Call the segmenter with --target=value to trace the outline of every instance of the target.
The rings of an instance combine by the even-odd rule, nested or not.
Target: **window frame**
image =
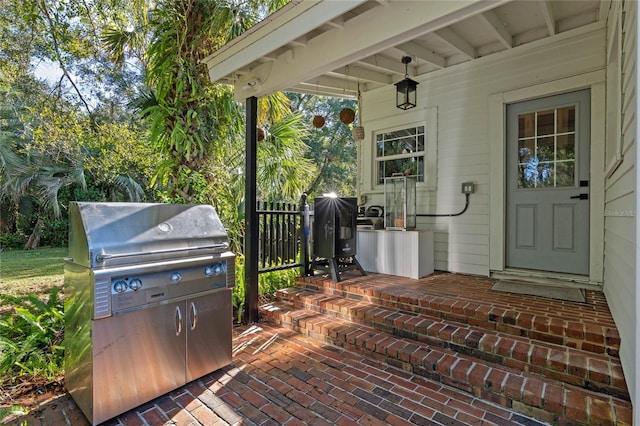
[[[426,123],[419,123],[415,125],[400,126],[390,129],[381,129],[375,132],[373,136],[374,144],[374,178],[376,185],[383,185],[385,177],[389,177],[393,176],[379,176],[381,163],[391,161],[415,159],[422,162],[422,174],[418,174],[418,170],[413,174],[407,175],[416,177],[417,184],[425,182],[425,163],[427,139],[426,128]],[[380,142],[384,143],[401,140],[404,139],[415,139],[414,146],[417,150],[406,153],[393,154],[378,156],[378,145]],[[390,134],[396,132],[400,132],[410,130],[406,136],[399,135],[393,138],[379,140],[379,135]],[[422,135],[422,150],[418,151],[419,139]],[[418,130],[422,128],[421,132]]]
[[[425,130],[424,152],[423,159],[423,172],[424,180],[421,182],[417,182],[417,189],[427,191],[436,191],[437,187],[437,157],[438,135],[438,114],[437,107],[429,107],[420,110],[415,108],[409,112],[380,119],[376,121],[377,126],[371,130],[368,149],[370,156],[367,160],[370,165],[370,190],[376,192],[384,190],[384,183],[378,183],[377,140],[377,135],[386,132],[390,132],[413,127],[424,126]],[[365,126],[370,125],[367,122]]]

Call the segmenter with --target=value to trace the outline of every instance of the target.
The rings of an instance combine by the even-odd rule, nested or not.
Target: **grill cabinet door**
[[[187,300],[187,319],[185,324],[187,329],[187,382],[194,380],[231,363],[232,357],[232,320],[231,289],[224,289],[214,293]]]
[[[148,401],[180,386],[185,383],[185,341],[186,323],[185,302],[183,301],[127,313],[94,321],[93,329],[94,335],[94,422],[99,423]],[[177,319],[182,315],[182,332],[177,334]]]

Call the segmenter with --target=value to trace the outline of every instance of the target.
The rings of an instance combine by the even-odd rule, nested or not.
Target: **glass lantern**
[[[384,221],[386,230],[408,230],[415,229],[416,225],[416,176],[404,176],[385,177],[384,193],[385,203],[384,209],[385,215]]]

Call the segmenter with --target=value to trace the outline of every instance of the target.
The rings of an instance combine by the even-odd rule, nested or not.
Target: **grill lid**
[[[220,253],[228,249],[227,234],[214,208],[209,205],[190,205],[143,203],[112,203],[72,202],[69,209],[69,254],[75,263],[91,268],[100,268]]]

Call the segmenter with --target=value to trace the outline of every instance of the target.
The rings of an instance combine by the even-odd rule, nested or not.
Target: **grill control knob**
[[[209,277],[214,275],[218,275],[224,272],[224,268],[222,264],[220,263],[213,264],[215,265],[205,267],[204,271],[206,276]]]
[[[132,290],[136,291],[140,289],[142,287],[142,283],[140,279],[135,278],[130,281],[129,286]]]
[[[114,287],[114,291],[118,293],[122,293],[126,291],[127,289],[127,283],[123,280],[119,280],[115,282]]]
[[[182,280],[182,276],[179,272],[175,272],[171,274],[170,279],[173,283],[177,283]]]

